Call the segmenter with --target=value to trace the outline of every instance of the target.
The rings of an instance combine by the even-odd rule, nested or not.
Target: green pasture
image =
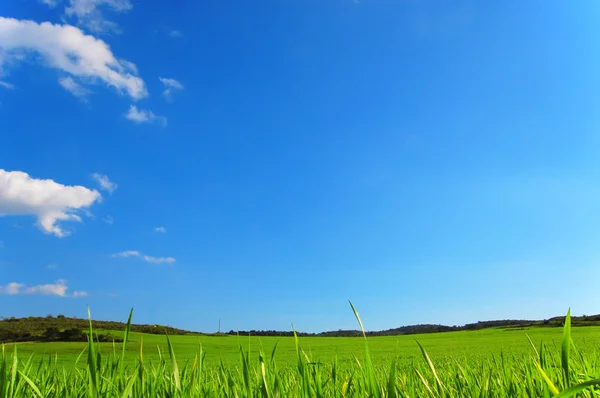
[[[600,397],[600,327],[571,328],[571,317],[567,315],[564,328],[502,328],[431,334],[368,338],[312,337],[162,336],[129,332],[131,319],[122,333],[123,343],[30,343],[3,345],[0,354],[0,398],[33,397],[40,398],[157,397],[172,398],[195,397],[407,397],[556,397]],[[358,323],[362,327],[359,316],[355,311]],[[90,324],[89,336],[93,335]]]
[[[488,358],[493,355],[498,356],[502,353],[507,357],[526,358],[535,355],[527,336],[538,346],[543,340],[550,348],[559,349],[563,331],[559,328],[534,327],[525,329],[494,328],[472,331],[377,337],[368,337],[368,343],[374,362],[385,366],[397,357],[399,365],[409,365],[414,361],[421,361],[422,357],[417,341],[421,343],[433,359],[440,361],[455,359],[465,362],[476,362],[481,358]],[[179,362],[192,361],[201,347],[205,355],[206,366],[217,366],[222,362],[228,365],[238,365],[240,346],[249,351],[252,358],[257,360],[259,349],[270,353],[277,344],[275,359],[280,366],[296,366],[296,351],[293,337],[203,336],[173,335],[170,339]],[[362,337],[299,337],[299,343],[317,361],[330,365],[336,357],[340,365],[354,364],[355,358],[364,356],[364,341]],[[36,361],[50,357],[65,366],[74,366],[76,358],[87,348],[87,343],[67,343],[63,342],[43,343],[17,343],[20,356],[34,355]],[[159,360],[159,349],[163,354],[168,352],[166,336],[131,332],[127,346],[126,364],[134,364],[143,343],[143,354],[146,360]],[[597,351],[600,343],[600,326],[573,328],[573,340],[580,349]],[[101,353],[109,355],[114,350],[121,351],[121,344],[101,343],[98,346]],[[109,331],[116,337],[123,337],[123,332]],[[5,350],[12,351],[13,345],[8,343]],[[81,366],[85,366],[85,361],[81,361]]]

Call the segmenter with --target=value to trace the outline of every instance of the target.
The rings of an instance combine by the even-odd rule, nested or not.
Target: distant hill
[[[66,317],[62,315],[57,316],[17,318],[13,317],[0,320],[0,343],[5,342],[46,341],[87,341],[87,336],[84,332],[89,326],[88,319],[83,319]],[[157,325],[147,325],[131,324],[131,330],[137,332],[155,334],[166,334],[175,335],[194,334],[199,335],[200,333],[192,332],[167,326]],[[119,339],[104,331],[118,330],[121,331],[125,329],[126,324],[122,322],[108,321],[92,321],[94,330],[102,330],[103,332],[97,335],[95,339],[99,341],[119,341]]]
[[[87,336],[85,332],[88,327],[88,321],[83,319],[60,316],[16,318],[5,318],[0,320],[0,343],[32,341],[87,341]],[[516,330],[529,327],[562,327],[565,316],[559,316],[543,320],[504,320],[482,321],[459,326],[450,326],[431,324],[411,325],[380,331],[368,331],[367,336],[386,336],[433,333],[468,330],[477,330],[489,328],[504,328],[508,330]],[[148,325],[132,324],[131,330],[137,332],[155,334],[188,335],[207,335],[204,333],[194,332],[162,325]],[[121,331],[125,329],[126,324],[122,322],[106,321],[92,321],[93,329],[102,331],[94,337],[97,341],[120,341],[107,331],[116,330]],[[232,330],[226,333],[219,333],[218,335],[288,336],[293,336],[293,332],[289,331],[262,330],[236,331]],[[363,334],[358,330],[340,330],[317,333],[306,333],[298,332],[298,336],[337,337],[359,337]],[[572,326],[600,326],[600,314],[596,315],[572,317]]]
[[[558,316],[544,320],[500,320],[482,321],[459,326],[450,326],[434,324],[425,324],[405,326],[381,331],[370,331],[366,332],[367,336],[390,336],[399,335],[422,334],[469,330],[479,330],[489,328],[505,328],[509,330],[531,327],[563,327],[565,316]],[[296,333],[300,336],[337,337],[361,337],[363,333],[359,330],[339,330],[316,333]],[[252,330],[250,331],[230,331],[226,334],[234,335],[238,334],[243,335],[266,336],[293,336],[293,332],[287,331],[271,331]],[[572,317],[572,326],[600,326],[600,314],[597,315]]]

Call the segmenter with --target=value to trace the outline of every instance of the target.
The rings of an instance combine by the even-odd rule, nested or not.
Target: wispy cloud
[[[135,257],[139,257],[140,256],[140,252],[138,251],[128,250],[130,251],[125,251],[113,254],[112,257],[117,258],[125,258],[135,256]]]
[[[63,279],[59,279],[53,284],[43,284],[31,286],[27,286],[22,283],[12,282],[0,287],[0,294],[11,295],[18,295],[22,294],[27,295],[50,295],[62,297],[69,297],[68,290],[67,281]],[[81,291],[75,291],[71,297],[83,297],[87,296],[87,292]]]
[[[112,225],[114,222],[114,220],[112,216],[108,215],[107,216],[103,218],[103,221],[107,224]]]
[[[162,233],[166,233],[167,231],[165,227],[161,226],[154,228],[154,231]]]
[[[156,257],[144,255],[143,257],[142,257],[144,261],[156,264],[174,264],[176,261],[176,259],[172,257]]]
[[[69,77],[64,77],[59,79],[59,84],[67,91],[82,101],[87,103],[87,96],[92,92],[75,81],[71,76],[67,76]]]
[[[133,250],[124,251],[119,253],[113,254],[112,257],[116,258],[120,258],[137,257],[147,262],[155,264],[167,264],[171,265],[175,263],[176,259],[172,257],[155,257],[142,254],[138,251]]]
[[[11,90],[15,88],[15,86],[14,85],[4,81],[0,81],[0,87],[2,87],[6,89],[10,89]]]
[[[147,123],[158,122],[164,126],[168,125],[167,124],[167,119],[164,117],[155,115],[151,110],[138,109],[135,105],[131,105],[128,111],[125,115],[126,118],[138,124]]]
[[[2,286],[0,284],[0,294],[13,295],[19,294],[20,289],[26,285],[14,282],[11,282],[6,285]]]
[[[175,91],[179,91],[184,89],[184,86],[178,81],[174,79],[169,78],[165,78],[159,77],[159,79],[164,86],[163,96],[168,100],[172,100],[173,92]]]
[[[52,68],[57,69],[69,76],[73,76],[95,82],[103,82],[107,85],[127,94],[134,100],[146,97],[148,93],[144,82],[137,74],[137,69],[133,63],[117,58],[105,42],[92,36],[86,34],[77,27],[46,22],[40,23],[28,20],[0,17],[0,48],[2,48],[2,57],[0,57],[0,69],[7,65],[14,65],[29,59],[28,54],[35,55],[30,59],[41,60],[43,65]],[[96,4],[96,0],[84,0],[90,3]],[[69,86],[69,82],[65,82],[62,87]]]
[[[21,171],[6,171],[0,168],[0,216],[17,215],[32,215],[37,217],[39,225],[44,232],[52,234],[58,237],[64,237],[70,234],[59,226],[58,221],[74,221],[81,222],[81,218],[76,212],[83,212],[95,203],[101,200],[100,192],[81,186],[66,186],[49,179],[36,179]]]
[[[40,0],[40,2],[45,4],[52,8],[55,7],[56,7],[58,1],[56,0]]]
[[[130,11],[133,7],[130,0],[69,0],[69,5],[64,9],[67,16],[75,18],[78,24],[84,27],[90,31],[98,34],[105,33],[121,33],[117,24],[105,18],[102,9],[107,9],[114,12],[124,13]]]
[[[183,37],[183,33],[180,30],[172,29],[167,32],[167,34],[172,38],[181,38]]]
[[[55,264],[49,264],[45,267],[48,269],[52,269],[51,270],[57,269],[57,265]]]
[[[111,194],[117,189],[118,185],[115,183],[110,181],[110,180],[107,175],[105,175],[97,173],[93,173],[92,175],[91,173],[91,178],[95,180],[100,186],[100,189],[107,191]]]

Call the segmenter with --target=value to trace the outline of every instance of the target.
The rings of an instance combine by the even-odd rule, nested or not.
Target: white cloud
[[[53,269],[51,270],[57,269],[57,265],[55,264],[49,264],[45,267],[48,269]]]
[[[128,111],[125,115],[126,118],[138,124],[147,123],[151,123],[156,121],[162,124],[163,126],[167,126],[167,119],[164,117],[155,115],[151,110],[138,109],[135,105],[131,105]]]
[[[112,255],[112,257],[119,258],[138,257],[147,262],[157,264],[167,264],[171,265],[175,263],[176,259],[172,257],[156,257],[144,255],[138,251],[129,250],[129,251],[120,252]]]
[[[118,253],[112,255],[112,257],[120,258],[124,258],[134,256],[139,257],[140,255],[141,254],[137,251],[129,250],[130,251],[125,251]]]
[[[2,87],[8,89],[14,89],[14,85],[4,81],[0,81],[0,87]],[[1,62],[1,57],[0,60]]]
[[[52,8],[57,6],[57,0],[39,0],[43,3],[47,5]]]
[[[52,295],[62,297],[68,297],[68,292],[67,280],[59,279],[53,284],[44,284],[32,286],[27,286],[21,283],[12,282],[0,287],[0,294],[11,295],[17,295],[21,294],[30,295]],[[87,296],[87,293],[82,291],[75,291],[71,297],[83,297]]]
[[[63,297],[65,296],[69,286],[66,285],[66,280],[61,279],[54,284],[46,284],[38,285],[30,287],[25,287],[22,294],[34,294],[51,295],[55,295]]]
[[[14,282],[11,282],[4,286],[0,286],[0,294],[13,295],[19,294],[20,289],[25,285],[23,284],[18,283]]]
[[[111,32],[120,33],[116,23],[106,20],[101,9],[103,8],[118,12],[128,12],[132,7],[130,0],[69,0],[70,5],[65,8],[66,15],[77,19],[78,24],[93,32],[98,33]]]
[[[130,62],[116,58],[107,44],[101,40],[86,34],[76,27],[68,25],[53,24],[48,22],[38,23],[31,21],[0,17],[0,46],[2,50],[0,58],[0,70],[4,64],[16,62],[26,58],[24,54],[37,54],[46,66],[61,70],[69,75],[93,81],[101,81],[136,100],[148,96],[144,81],[138,76],[135,65]]]
[[[162,233],[166,233],[167,232],[165,227],[161,226],[154,228],[154,231]]]
[[[87,96],[92,92],[75,81],[71,76],[67,76],[69,77],[64,77],[59,79],[59,83],[65,90],[69,92],[76,97],[85,102],[87,101]]]
[[[167,264],[174,264],[176,261],[176,259],[172,257],[154,257],[145,255],[141,258],[143,258],[143,260],[151,263],[160,264],[166,263]]]
[[[184,86],[178,81],[174,79],[158,77],[162,84],[166,87],[165,88],[163,92],[163,96],[167,99],[171,101],[173,92],[179,90],[183,90]]]
[[[168,36],[172,37],[173,38],[179,38],[183,37],[183,33],[179,30],[174,29],[167,31]]]
[[[66,186],[49,179],[36,179],[31,177],[26,173],[18,171],[6,171],[0,168],[0,216],[17,215],[33,215],[37,217],[39,226],[47,233],[60,237],[68,236],[69,232],[62,229],[57,223],[61,221],[74,221],[81,222],[81,217],[76,213],[84,210],[102,199],[98,191],[89,189],[82,186]]]
[[[107,175],[103,175],[98,173],[94,173],[90,176],[100,185],[100,188],[107,191],[111,194],[117,189],[118,185],[115,183],[111,182]]]
[[[108,224],[111,225],[114,223],[114,220],[112,216],[108,215],[107,216],[103,218],[103,221]]]

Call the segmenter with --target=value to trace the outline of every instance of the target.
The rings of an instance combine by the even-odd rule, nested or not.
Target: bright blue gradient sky
[[[481,320],[511,318],[544,318],[565,313],[570,306],[576,314],[600,313],[600,301],[595,282],[600,276],[600,58],[599,3],[594,1],[467,2],[407,1],[264,1],[260,2],[164,1],[93,0],[91,9],[77,8],[79,0],[58,0],[50,6],[35,0],[11,0],[0,3],[0,167],[0,214],[0,316],[61,314],[83,316],[89,303],[95,318],[124,320],[133,305],[136,323],[158,323],[202,331],[216,331],[220,317],[223,330],[269,329],[317,331],[358,327],[346,300],[353,300],[370,331],[418,323],[460,324]],[[77,214],[82,219],[50,222],[54,232],[40,222],[58,206],[65,214]],[[102,190],[92,173],[107,176],[117,187]],[[70,201],[73,187],[81,185],[84,202]],[[177,80],[168,89],[158,77]],[[96,45],[80,44],[85,34]],[[106,51],[117,61],[105,63]]]

